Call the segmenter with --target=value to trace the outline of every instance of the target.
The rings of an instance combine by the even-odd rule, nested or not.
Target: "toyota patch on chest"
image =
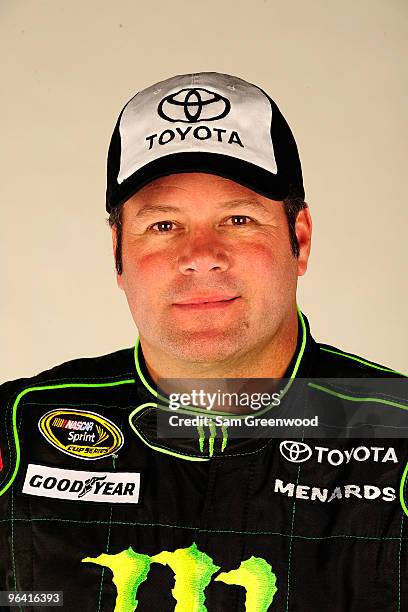
[[[66,454],[86,460],[95,460],[109,456],[121,448],[123,444],[123,434],[116,425],[106,418],[96,413],[71,409],[55,409],[42,416],[38,425],[42,434],[50,444]]]

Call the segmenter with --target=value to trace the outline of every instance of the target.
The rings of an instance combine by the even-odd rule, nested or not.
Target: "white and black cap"
[[[240,78],[215,72],[201,72],[171,77],[139,92],[122,109],[114,130],[108,152],[106,207],[108,212],[128,199],[142,187],[154,179],[174,173],[191,172],[206,172],[231,179],[271,199],[281,200],[290,194],[305,199],[301,166],[296,144],[290,128],[274,101],[260,88]]]

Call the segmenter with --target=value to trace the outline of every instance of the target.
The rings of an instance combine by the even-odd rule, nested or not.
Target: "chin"
[[[242,333],[238,334],[229,333],[224,330],[207,330],[201,331],[182,332],[182,334],[174,334],[167,344],[174,356],[196,363],[214,363],[221,362],[235,355],[247,344],[244,340]]]

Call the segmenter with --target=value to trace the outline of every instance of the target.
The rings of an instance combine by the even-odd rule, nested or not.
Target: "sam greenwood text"
[[[187,427],[208,426],[211,424],[220,426],[237,427],[245,426],[250,427],[318,427],[318,416],[311,418],[262,418],[251,415],[245,415],[245,417],[227,417],[218,415],[214,417],[203,416],[199,415],[192,417],[186,417],[178,415],[171,415],[168,420],[169,425],[173,427]]]

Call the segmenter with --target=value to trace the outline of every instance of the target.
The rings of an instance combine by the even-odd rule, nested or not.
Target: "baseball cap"
[[[235,181],[271,199],[281,200],[290,194],[305,199],[300,159],[293,134],[275,102],[259,87],[235,76],[214,72],[200,72],[175,76],[159,82],[137,93],[124,106],[115,125],[108,152],[106,206],[108,212],[123,203],[151,180],[174,173],[201,172],[218,175]]]

